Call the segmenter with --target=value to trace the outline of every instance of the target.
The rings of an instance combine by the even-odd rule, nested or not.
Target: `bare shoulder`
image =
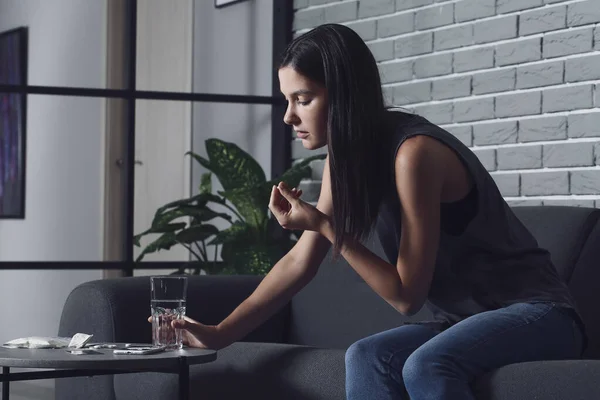
[[[395,163],[396,171],[414,172],[422,168],[433,169],[437,171],[441,171],[447,162],[448,158],[454,156],[452,150],[438,140],[426,135],[416,135],[405,140],[396,153]]]
[[[471,189],[473,182],[473,178],[458,154],[452,148],[440,141],[427,135],[417,135],[406,140],[398,150],[395,161],[396,186],[399,191],[403,188],[409,190],[424,186],[431,188],[439,188],[441,200],[447,202],[456,201],[465,197]]]

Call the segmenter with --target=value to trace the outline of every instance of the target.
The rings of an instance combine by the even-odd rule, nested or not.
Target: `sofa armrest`
[[[150,277],[128,277],[93,281],[81,284],[70,293],[64,305],[59,326],[59,336],[70,336],[77,332],[81,332],[94,334],[93,342],[132,342],[151,343],[151,327],[147,320],[150,315]],[[205,324],[218,324],[255,290],[263,277],[258,276],[201,276],[188,276],[187,315]],[[282,342],[284,330],[289,315],[289,304],[278,313],[245,337],[242,341]]]
[[[513,364],[498,369],[479,379],[474,385],[474,391],[477,399],[494,400],[529,400],[533,399],[556,400],[579,400],[600,399],[600,360],[565,360],[563,361],[544,361]]]

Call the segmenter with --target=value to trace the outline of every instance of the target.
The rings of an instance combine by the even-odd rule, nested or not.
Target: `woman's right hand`
[[[184,319],[172,320],[172,327],[178,329],[182,329],[183,340],[183,344],[190,347],[217,350],[224,348],[232,343],[219,331],[217,326],[213,325],[206,325],[185,316]],[[148,321],[152,321],[151,316]]]
[[[177,329],[182,329],[183,339],[183,344],[191,347],[217,350],[229,345],[223,336],[218,330],[217,326],[211,325],[205,325],[186,316],[182,319],[172,321],[172,326]]]

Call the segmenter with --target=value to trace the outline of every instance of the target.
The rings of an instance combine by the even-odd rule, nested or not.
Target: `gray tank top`
[[[553,302],[572,313],[578,324],[583,327],[568,288],[558,275],[547,250],[540,248],[535,238],[519,220],[501,195],[493,179],[474,153],[460,141],[451,134],[420,116],[393,112],[395,128],[385,147],[390,161],[389,166],[393,172],[396,151],[408,137],[419,135],[427,135],[440,141],[455,151],[474,179],[474,191],[469,196],[476,210],[470,217],[468,224],[458,232],[442,227],[435,269],[426,305],[430,309],[439,328],[443,329],[463,319],[478,313],[521,302]],[[376,226],[376,231],[389,262],[395,265],[400,241],[400,205],[392,173],[388,192],[382,201]]]

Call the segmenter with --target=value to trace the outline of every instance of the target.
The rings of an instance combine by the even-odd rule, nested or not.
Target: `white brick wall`
[[[513,205],[541,204],[546,205],[561,204],[600,207],[600,0],[303,0],[295,0],[295,33],[300,34],[320,24],[330,22],[344,23],[359,33],[373,51],[380,67],[384,92],[388,103],[410,108],[445,128],[473,149],[494,178],[506,199]],[[320,163],[311,181],[304,185],[313,196],[318,196]],[[308,154],[299,143],[294,143],[293,158],[303,157]]]

